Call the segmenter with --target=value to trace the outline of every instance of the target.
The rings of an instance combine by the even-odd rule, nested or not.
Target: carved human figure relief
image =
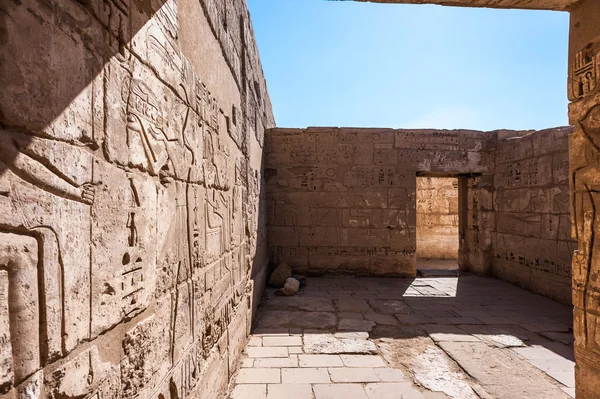
[[[60,356],[64,347],[64,300],[61,293],[64,273],[60,253],[60,245],[56,231],[47,224],[53,215],[31,215],[22,197],[23,193],[29,193],[33,190],[42,190],[56,196],[88,205],[94,202],[95,189],[92,183],[79,184],[68,178],[68,174],[53,170],[45,165],[59,166],[46,159],[47,165],[40,162],[39,154],[34,154],[28,150],[26,137],[3,131],[0,135],[0,208],[4,210],[0,215],[0,269],[5,271],[4,287],[0,289],[5,294],[0,300],[8,301],[8,316],[10,336],[3,339],[4,350],[0,351],[5,356],[11,355],[12,359],[0,359],[1,364],[12,364],[13,381],[0,381],[0,385],[8,389],[30,376],[42,366],[45,361]],[[46,316],[46,322],[41,326],[40,315],[42,310]],[[40,291],[44,302],[38,301]],[[46,309],[40,309],[42,303],[46,305]],[[44,255],[38,260],[38,253]],[[43,286],[38,286],[38,282],[43,282]],[[7,307],[4,301],[0,306]]]

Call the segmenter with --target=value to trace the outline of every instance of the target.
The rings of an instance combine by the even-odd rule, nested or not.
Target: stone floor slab
[[[366,393],[369,399],[426,399],[424,395],[409,382],[405,382],[403,383],[371,383],[366,385],[365,388]]]
[[[268,392],[267,399],[313,399],[313,392],[311,384],[268,384]]]
[[[356,383],[379,382],[380,380],[375,373],[373,368],[329,368],[329,373],[331,377],[331,382],[348,383]]]
[[[247,347],[248,357],[253,358],[272,358],[276,357],[287,358],[289,354],[287,347]]]
[[[289,336],[287,337],[266,337],[262,338],[262,346],[268,347],[275,346],[283,347],[284,346],[302,346],[302,338],[298,336]]]
[[[345,367],[363,367],[361,368],[369,367],[373,368],[378,367],[386,367],[385,363],[381,357],[376,355],[340,355]]]
[[[329,334],[309,334],[304,336],[304,344],[303,348],[305,353],[314,354],[377,354],[377,349],[375,345],[372,341],[366,339],[348,338],[339,338]]]
[[[300,367],[341,367],[345,365],[339,355],[315,354],[307,354],[299,356],[299,363]]]
[[[286,358],[281,357],[279,358],[258,358],[254,359],[254,363],[253,368],[289,368],[298,367],[298,359],[297,355],[291,355]]]
[[[313,386],[316,399],[369,399],[362,385],[358,384],[318,384]]]
[[[281,368],[282,383],[291,384],[304,384],[323,383],[327,383],[331,382],[327,368]]]
[[[267,392],[267,388],[266,384],[237,384],[233,390],[229,398],[232,399],[265,399]]]
[[[469,276],[456,278],[391,279],[387,278],[309,278],[310,284],[294,297],[278,297],[269,289],[257,316],[258,327],[246,348],[248,356],[242,362],[233,395],[264,399],[323,398],[329,397],[383,399],[394,397],[427,399],[501,398],[557,399],[573,397],[573,351],[571,329],[571,308],[494,279]]]
[[[256,384],[277,383],[281,383],[281,374],[280,369],[262,368],[245,368],[240,370],[237,376],[236,382],[239,384]]]
[[[375,368],[374,371],[378,378],[383,382],[403,382],[408,380],[405,375],[401,370],[393,368]]]

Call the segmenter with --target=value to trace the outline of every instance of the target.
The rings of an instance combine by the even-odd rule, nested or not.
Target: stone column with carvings
[[[600,8],[598,0],[585,0],[571,10],[569,58],[568,96],[570,101],[569,112],[570,123],[576,128],[569,144],[570,160],[572,234],[578,241],[578,248],[573,257],[573,294],[576,368],[577,397],[586,398],[596,397],[600,386],[600,248],[597,236],[600,232],[600,84]]]

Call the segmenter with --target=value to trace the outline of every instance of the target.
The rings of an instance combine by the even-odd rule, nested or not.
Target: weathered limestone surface
[[[573,224],[573,236],[578,242],[578,248],[573,257],[572,270],[573,277],[574,329],[575,334],[576,382],[577,397],[586,398],[597,397],[600,388],[600,258],[598,241],[600,216],[598,211],[600,204],[600,49],[600,3],[594,0],[586,0],[572,10],[570,31],[568,92],[571,103],[569,109],[570,122],[575,126],[575,131],[569,142],[570,163],[571,209]]]
[[[437,217],[434,208],[417,202],[417,176],[458,176],[457,212],[459,240],[451,250],[460,253],[460,268],[480,274],[491,274],[570,304],[570,259],[575,246],[570,236],[567,138],[572,129],[568,127],[535,132],[501,131],[490,132],[332,128],[272,129],[267,132],[266,150],[269,245],[272,263],[287,262],[295,271],[312,273],[349,273],[357,275],[414,275],[417,243],[417,209],[424,211],[429,219]],[[436,236],[438,242],[446,242]]]
[[[499,278],[515,283],[525,288],[571,304],[571,260],[576,244],[571,237],[569,181],[568,136],[572,131],[571,127],[534,132],[499,132],[496,149],[494,183],[494,207],[495,225],[493,236],[493,250],[492,273]]]
[[[273,129],[267,132],[265,173],[267,181],[269,241],[272,263],[286,262],[296,272],[317,274],[327,272],[350,273],[360,275],[415,275],[416,219],[416,174],[442,175],[446,174],[487,176],[486,181],[492,181],[494,134],[470,131],[457,131],[327,128]],[[466,238],[462,245],[466,265],[473,263],[482,268],[491,252],[491,229],[488,240],[481,239],[472,224],[465,227]],[[475,194],[489,189],[480,183],[481,177],[467,178]]]
[[[435,4],[449,6],[478,7],[501,8],[514,8],[548,10],[567,11],[573,9],[584,0],[353,0],[356,1],[368,2],[391,3],[418,4]]]
[[[262,156],[264,129],[275,125],[246,5],[243,0],[155,0],[151,1],[93,0],[33,0],[25,2],[7,1],[0,4],[0,227],[0,398],[213,398],[224,392],[246,341],[254,310],[265,282],[267,258],[266,227],[260,206],[263,189]]]
[[[416,193],[417,197],[416,208],[416,258],[449,259],[458,259],[459,247],[458,178],[443,178],[417,177],[416,184]]]

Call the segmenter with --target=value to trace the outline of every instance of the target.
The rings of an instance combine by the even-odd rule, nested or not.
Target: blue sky
[[[567,72],[568,14],[559,12],[480,9],[423,5],[398,5],[316,0],[247,0],[278,127],[339,126],[409,128],[465,128],[481,130],[506,129],[539,129],[567,124],[566,76]]]

